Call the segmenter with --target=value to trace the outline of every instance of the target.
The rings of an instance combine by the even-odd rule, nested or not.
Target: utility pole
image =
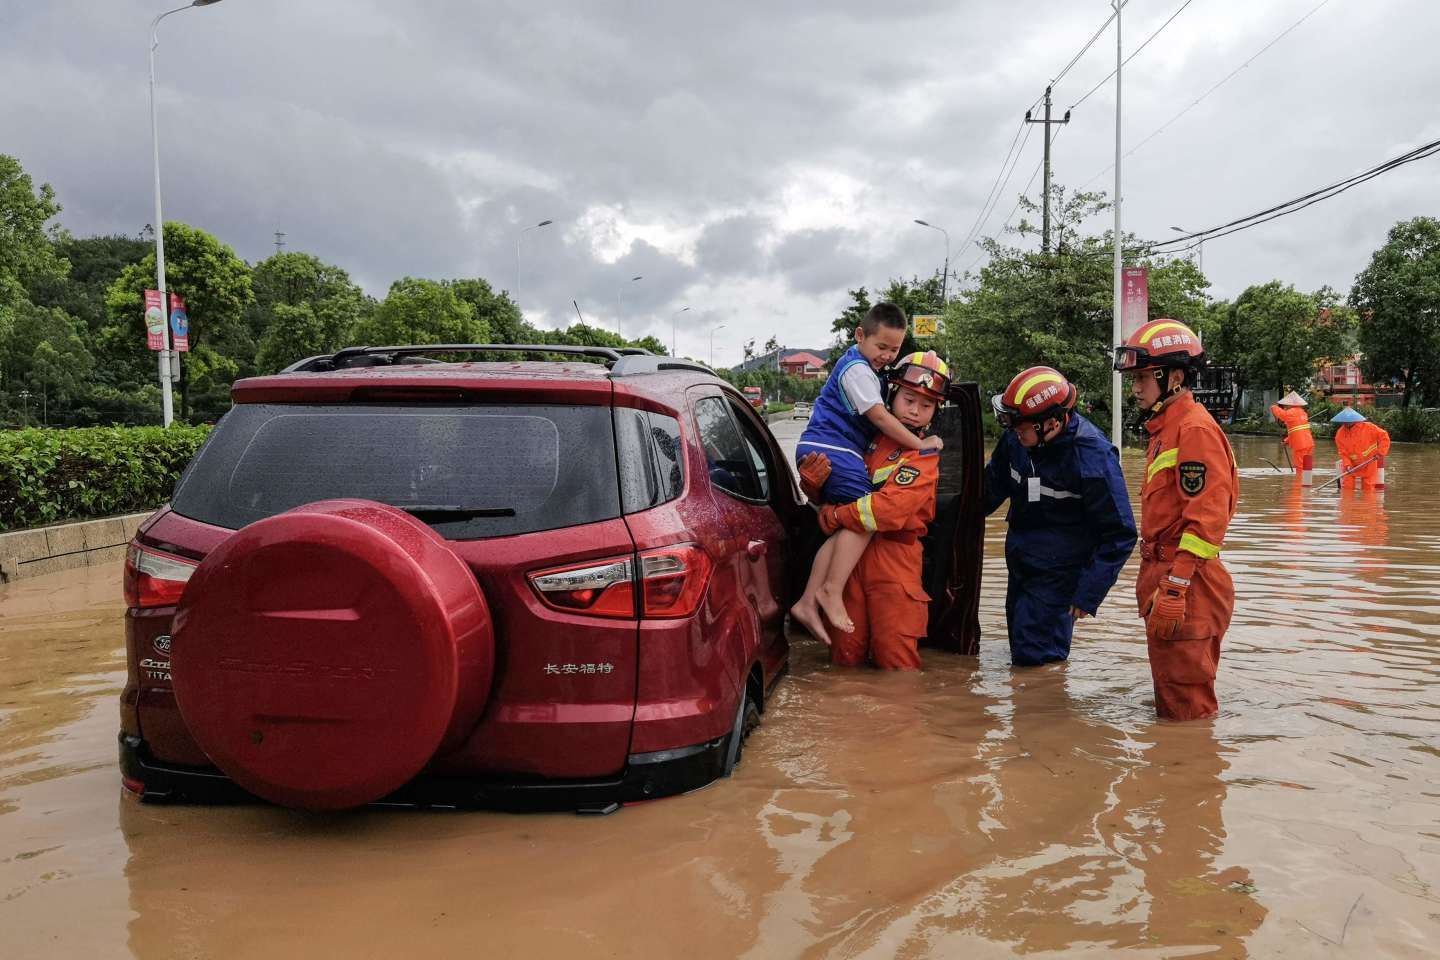
[[[1048,255],[1050,248],[1051,218],[1050,214],[1051,194],[1051,126],[1067,124],[1070,120],[1070,113],[1068,109],[1061,120],[1051,120],[1052,96],[1052,87],[1047,85],[1044,96],[1044,119],[1031,119],[1031,111],[1026,111],[1025,122],[1044,124],[1043,189],[1042,251]]]
[[[285,245],[284,239],[286,235],[284,232],[278,230],[274,232],[276,253],[277,256],[282,253]]]
[[[1116,43],[1115,100],[1116,104],[1115,125],[1114,200],[1112,339],[1113,346],[1118,346],[1123,342],[1122,311],[1122,278],[1123,252],[1121,174],[1122,150],[1122,51],[1121,16],[1124,0],[1110,0],[1115,11]],[[1112,370],[1112,411],[1111,440],[1117,449],[1122,448],[1121,374]]]

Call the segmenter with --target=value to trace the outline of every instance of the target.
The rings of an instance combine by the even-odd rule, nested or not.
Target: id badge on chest
[[[1031,476],[1026,478],[1027,484],[1027,498],[1028,502],[1035,503],[1040,501],[1041,497],[1041,479],[1037,476]]]

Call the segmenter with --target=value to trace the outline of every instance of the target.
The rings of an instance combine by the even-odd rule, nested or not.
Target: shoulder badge
[[[896,485],[905,486],[911,485],[920,475],[920,471],[913,467],[907,465],[899,467],[894,477]]]
[[[1194,461],[1188,461],[1178,464],[1178,470],[1179,486],[1184,493],[1193,496],[1199,494],[1205,487],[1207,467],[1205,463]]]
[[[898,460],[902,450],[898,448],[889,455],[887,459],[892,462]]]

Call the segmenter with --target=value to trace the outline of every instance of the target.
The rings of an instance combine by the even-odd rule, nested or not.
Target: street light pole
[[[527,232],[552,224],[554,220],[546,219],[536,224],[522,229],[516,237],[515,246],[515,300],[517,307],[519,306],[521,271],[520,262],[520,251],[521,241]]]
[[[676,320],[681,313],[689,311],[691,309],[688,305],[679,310],[672,317],[672,357],[678,356],[676,345]]]
[[[170,374],[170,360],[172,344],[169,315],[169,306],[165,270],[162,203],[161,198],[157,107],[155,93],[155,52],[158,47],[158,26],[165,17],[191,8],[212,5],[220,0],[193,0],[192,3],[163,12],[151,21],[149,53],[149,88],[152,134],[156,259],[156,274],[163,328],[163,346],[158,355],[158,370],[161,387],[163,424],[166,428],[173,423],[173,401]]]
[[[725,324],[720,324],[712,328],[710,335],[710,361],[709,365],[713,371],[714,368],[714,338],[715,332],[725,327]]]
[[[946,252],[942,278],[942,310],[948,302],[948,282],[950,251],[950,242],[948,233],[944,228],[916,218],[913,222],[924,227],[938,230],[944,235]]]
[[[617,286],[617,306],[618,310],[617,319],[617,334],[623,338],[622,328],[624,307],[622,293],[623,293],[624,285]],[[630,278],[631,283],[644,279],[642,275],[638,275]]]
[[[1121,93],[1122,42],[1121,37],[1121,11],[1125,0],[1111,0],[1111,5],[1115,9],[1116,47],[1115,95],[1116,103],[1115,128],[1114,201],[1112,342],[1116,347],[1122,343],[1122,255],[1121,136],[1122,126]],[[1121,381],[1120,372],[1112,370],[1112,420],[1111,431],[1112,443],[1119,449],[1122,441]]]
[[[1201,239],[1197,245],[1197,270],[1203,275],[1203,239]],[[1178,226],[1171,226],[1172,231],[1179,232],[1183,234],[1188,234],[1188,231]]]

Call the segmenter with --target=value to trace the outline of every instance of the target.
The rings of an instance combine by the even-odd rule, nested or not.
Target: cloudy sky
[[[514,292],[520,230],[546,218],[555,224],[523,234],[518,297],[528,317],[547,327],[571,322],[576,299],[588,321],[669,340],[676,311],[678,352],[707,360],[712,326],[717,364],[738,362],[742,340],[777,335],[787,346],[821,346],[849,288],[937,270],[946,250],[941,235],[911,223],[918,216],[949,230],[955,270],[972,266],[979,251],[964,247],[1025,110],[1110,14],[1106,0],[829,0],[750,2],[230,0],[166,18],[157,62],[165,215],[209,229],[253,263],[274,251],[274,230],[285,231],[287,245],[341,265],[377,297],[399,276],[483,276]],[[1125,226],[1149,238],[1219,224],[1351,174],[1440,135],[1440,60],[1434,54],[1440,7],[1425,0],[1333,0],[1124,162]],[[162,0],[0,0],[0,148],[56,189],[72,233],[136,232],[152,219],[146,44],[149,18],[173,5]],[[1326,283],[1345,290],[1396,219],[1440,212],[1440,158],[1415,163],[1294,216],[1205,245],[1204,266],[1219,297],[1276,277],[1310,290]],[[1195,0],[1125,68],[1123,136],[1129,150],[1316,6],[1320,0]],[[1113,83],[1080,105],[1054,145],[1057,182],[1110,189],[1115,132]],[[1055,89],[1058,114],[1114,67],[1114,33],[1108,30]],[[1042,140],[1036,126],[982,235],[997,233],[1039,160]],[[1128,54],[1185,0],[1131,0],[1123,20]]]

